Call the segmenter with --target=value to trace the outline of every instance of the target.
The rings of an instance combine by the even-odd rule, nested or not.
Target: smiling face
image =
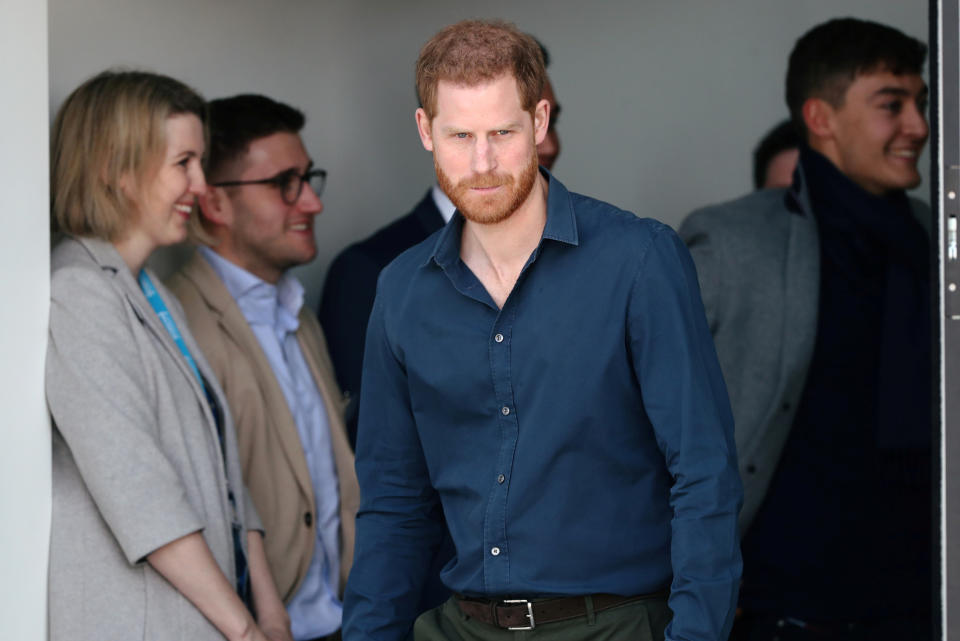
[[[424,148],[433,152],[439,184],[467,220],[482,224],[493,224],[506,219],[524,205],[530,195],[538,173],[536,147],[546,135],[548,112],[547,102],[543,99],[535,106],[533,115],[522,108],[516,80],[510,75],[504,75],[492,81],[474,86],[462,86],[441,80],[437,87],[435,118],[428,120],[422,108],[417,111],[418,128]]]
[[[918,186],[922,180],[917,168],[918,158],[926,142],[929,132],[926,116],[927,88],[922,78],[915,74],[896,75],[887,71],[859,74],[846,90],[843,103],[836,108],[821,100],[823,115],[819,122],[807,123],[812,147],[825,155],[849,178],[872,194],[881,195]]]
[[[197,197],[204,192],[206,185],[201,165],[204,146],[203,124],[194,114],[177,114],[167,118],[165,124],[166,148],[153,173],[140,180],[140,189],[132,189],[124,183],[120,187],[130,192],[136,211],[132,221],[115,244],[133,268],[142,263],[154,249],[183,241],[187,234],[187,224]]]
[[[270,283],[276,283],[284,271],[294,266],[310,262],[316,256],[317,250],[314,234],[314,218],[323,211],[323,204],[309,184],[305,183],[298,199],[292,204],[284,203],[279,186],[271,184],[258,184],[215,188],[220,207],[219,222],[224,228],[218,245],[212,248],[232,262]],[[280,132],[254,140],[249,146],[247,153],[236,163],[237,170],[223,180],[262,180],[292,171],[302,176],[312,164],[299,135],[294,133]]]

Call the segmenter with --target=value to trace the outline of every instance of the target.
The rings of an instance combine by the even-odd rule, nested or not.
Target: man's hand
[[[275,641],[271,638],[268,638],[259,626],[253,625],[239,638],[239,641]]]
[[[270,641],[293,641],[289,616],[280,598],[269,570],[261,533],[257,531],[248,531],[248,561],[254,606],[258,628],[265,635],[264,639]]]

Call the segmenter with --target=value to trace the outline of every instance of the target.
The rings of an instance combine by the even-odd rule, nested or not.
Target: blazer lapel
[[[311,321],[303,316],[310,312],[304,308],[300,315],[300,328],[296,334],[305,358],[313,375],[324,401],[331,430],[331,438],[338,474],[342,479],[344,466],[348,466],[352,470],[352,455],[347,438],[342,413],[346,400],[340,394],[334,378],[333,367],[326,356],[326,346],[318,343],[315,336],[305,328],[305,324]]]
[[[156,337],[177,364],[183,375],[187,378],[199,400],[206,404],[206,397],[204,391],[181,351],[143,293],[129,268],[111,243],[94,238],[77,238],[101,267],[115,273],[115,278],[128,302],[139,319]],[[169,310],[171,306],[169,297],[164,295],[159,279],[147,268],[147,272]],[[183,321],[171,310],[171,316],[177,324],[178,329],[183,330]]]
[[[302,308],[300,315],[300,327],[297,334],[305,359],[323,397],[327,412],[332,447],[339,483],[341,526],[341,591],[344,586],[352,565],[355,530],[355,516],[359,507],[360,495],[354,464],[354,456],[347,437],[343,411],[346,401],[340,393],[335,380],[334,372],[320,328],[315,319],[307,316],[311,311]]]
[[[214,442],[219,443],[216,424],[206,393],[181,351],[146,298],[128,267],[111,243],[99,239],[78,237],[76,239],[91,255],[101,268],[114,272],[114,277],[129,304],[137,317],[168,353],[190,385],[207,421],[207,427]],[[176,306],[171,304],[170,298],[160,284],[160,280],[147,268],[147,272],[162,298],[179,330],[184,333],[186,326],[185,320],[176,313]],[[223,473],[223,461],[219,459],[218,465]],[[189,344],[189,337],[185,335],[184,340]]]
[[[816,222],[811,209],[803,175],[800,168],[800,186],[788,195],[794,199],[800,211],[790,214],[789,231],[786,250],[784,311],[784,328],[781,344],[782,351],[780,385],[781,389],[800,388],[806,376],[807,367],[797,368],[799,362],[808,363],[814,347],[818,320],[820,257]],[[801,380],[791,380],[799,376]],[[800,399],[791,399],[796,403]]]
[[[220,327],[238,346],[245,356],[251,360],[268,415],[273,419],[265,427],[276,431],[288,462],[302,490],[313,500],[313,490],[308,468],[297,428],[292,414],[270,364],[260,344],[235,301],[220,278],[207,261],[199,253],[195,253],[183,270],[184,275],[192,281],[208,305],[218,316]]]

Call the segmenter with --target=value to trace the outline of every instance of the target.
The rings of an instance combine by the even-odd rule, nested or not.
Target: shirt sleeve
[[[151,374],[144,369],[125,300],[102,275],[86,269],[61,269],[52,280],[48,349],[45,374],[46,396],[54,424],[68,446],[73,459],[95,504],[131,564],[141,562],[155,549],[204,527],[203,521],[190,504],[182,480],[160,446],[160,426],[148,391],[153,384]]]
[[[736,519],[742,502],[742,487],[737,468],[732,417],[726,390],[700,298],[696,272],[688,251],[672,229],[663,226],[656,229],[643,254],[633,288],[629,308],[629,346],[644,405],[673,481],[669,499],[673,510],[671,549],[671,561],[674,574],[669,605],[675,615],[665,634],[669,641],[711,641],[728,637],[734,613],[742,567]]]
[[[370,319],[366,342],[356,460],[361,499],[358,515],[354,564],[347,584],[344,603],[344,637],[356,641],[399,641],[408,637],[417,613],[425,580],[443,533],[438,496],[431,484],[411,407],[405,370],[392,345],[387,330],[382,295],[378,293]]]

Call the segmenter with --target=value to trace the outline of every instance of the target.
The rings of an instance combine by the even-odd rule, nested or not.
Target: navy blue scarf
[[[878,287],[882,306],[880,354],[877,391],[877,417],[876,446],[882,450],[929,450],[932,430],[931,319],[929,236],[912,214],[908,198],[902,190],[883,196],[876,196],[864,190],[839,171],[829,160],[816,151],[803,147],[800,155],[811,203],[818,225],[835,233],[846,242],[822,244],[821,250],[842,266],[849,265],[851,275],[862,271],[855,266],[874,267],[882,273],[881,279],[863,279],[863,287]]]

